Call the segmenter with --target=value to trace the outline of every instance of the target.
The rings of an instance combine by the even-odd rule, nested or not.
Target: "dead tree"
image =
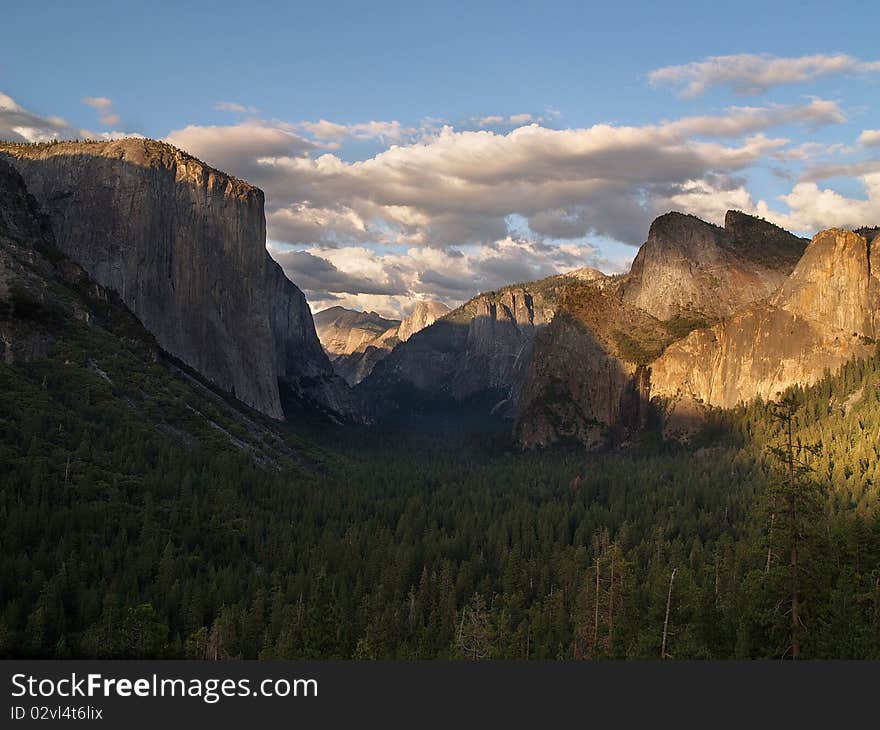
[[[667,644],[669,629],[669,623],[673,585],[674,580],[677,569],[677,567],[672,569],[668,589],[665,615],[663,629],[661,649],[661,659],[673,658],[667,651]]]

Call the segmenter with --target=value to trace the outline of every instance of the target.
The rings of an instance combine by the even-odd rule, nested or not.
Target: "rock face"
[[[400,324],[396,334],[399,342],[405,342],[414,334],[433,324],[436,320],[446,315],[451,310],[448,306],[440,302],[430,301],[418,301],[413,310]]]
[[[376,366],[360,387],[366,398],[372,402],[377,416],[403,407],[396,393],[415,389],[428,397],[461,401],[488,392],[495,407],[510,415],[513,411],[530,361],[535,335],[553,319],[559,298],[566,285],[577,280],[577,276],[562,275],[527,284],[509,286],[498,291],[481,294],[411,336]],[[583,270],[577,275],[588,277]],[[600,271],[594,276],[603,277]]]
[[[316,314],[314,318],[319,339],[330,357],[335,371],[352,386],[360,382],[370,374],[377,363],[385,357],[400,342],[408,340],[413,334],[430,325],[449,311],[448,307],[440,302],[420,301],[416,305],[412,313],[402,321],[383,318],[375,312],[360,312],[340,307],[332,307]]]
[[[537,336],[517,409],[515,432],[520,443],[527,447],[543,446],[564,438],[573,438],[590,447],[597,447],[612,439],[622,440],[645,423],[649,398],[647,372],[643,362],[663,347],[669,335],[662,323],[645,312],[622,302],[612,281],[590,283],[572,283],[563,293],[555,316],[549,326]]]
[[[45,145],[0,145],[0,154],[20,172],[28,188],[48,215],[58,247],[100,284],[115,291],[155,337],[161,347],[242,401],[274,418],[284,417],[278,382],[286,382],[299,397],[331,410],[350,408],[344,385],[333,382],[332,369],[318,341],[305,299],[266,252],[263,192],[211,167],[168,145],[150,140],[127,139],[104,143],[64,143]]]
[[[52,341],[31,324],[32,319],[50,315],[55,307],[47,282],[54,274],[54,268],[40,252],[46,242],[51,243],[51,231],[47,221],[40,214],[35,200],[28,193],[21,178],[11,166],[0,159],[0,361],[9,364],[45,356]]]
[[[711,328],[698,330],[668,348],[651,366],[651,394],[665,401],[672,420],[679,411],[691,413],[701,404],[727,408],[756,397],[771,399],[791,385],[814,383],[826,369],[834,370],[851,358],[871,354],[879,333],[877,311],[880,304],[880,278],[870,262],[877,257],[877,243],[851,231],[832,229],[816,234],[794,271],[769,300],[751,305]]]
[[[395,337],[401,322],[397,320],[387,319],[374,312],[361,312],[336,306],[314,314],[314,320],[317,334],[322,345],[331,359],[365,350],[367,346],[380,344]]]
[[[793,269],[808,243],[769,223],[736,211],[728,211],[723,229],[692,216],[673,212],[657,218],[651,226],[648,238],[636,257],[622,289],[623,300],[663,321],[679,315],[699,314],[712,318],[728,316],[745,305],[771,295]]]
[[[737,317],[750,305],[755,317],[764,317],[768,311],[756,303],[768,300],[788,279],[808,243],[766,222],[731,210],[722,229],[690,216],[674,212],[657,218],[628,275],[585,285],[569,285],[551,325],[538,337],[516,418],[516,436],[525,446],[541,446],[570,436],[590,446],[626,441],[645,424],[651,412],[650,399],[659,392],[678,398],[677,420],[700,418],[699,402],[678,392],[703,391],[704,381],[715,377],[716,387],[730,390],[734,403],[740,392],[750,392],[755,383],[737,383],[727,371],[711,375],[715,341],[711,325],[723,317]],[[778,317],[762,325],[775,346],[787,346],[780,333],[790,331],[789,323]],[[730,360],[746,368],[754,353],[738,352]],[[664,352],[676,352],[678,347],[688,356],[656,360]],[[768,354],[767,363],[776,363],[777,355]],[[809,371],[818,361],[803,365]],[[761,328],[756,321],[748,326]]]

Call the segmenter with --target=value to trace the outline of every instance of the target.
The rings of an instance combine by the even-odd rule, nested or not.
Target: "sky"
[[[0,138],[19,141],[140,135],[165,140],[265,190],[269,251],[305,293],[314,311],[337,304],[393,316],[406,314],[420,298],[455,305],[482,291],[587,266],[625,272],[656,215],[677,209],[720,224],[728,208],[742,209],[807,236],[823,228],[880,225],[880,63],[874,32],[880,13],[875,3],[751,2],[715,9],[702,2],[449,2],[433,4],[374,2],[105,2],[54,2],[4,3],[0,28]]]

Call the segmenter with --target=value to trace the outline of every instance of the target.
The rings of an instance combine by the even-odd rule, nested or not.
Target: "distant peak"
[[[575,278],[584,281],[593,281],[605,278],[607,274],[593,267],[582,267],[563,273],[564,276]]]

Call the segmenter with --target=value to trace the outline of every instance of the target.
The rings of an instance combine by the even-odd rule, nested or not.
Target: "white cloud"
[[[376,123],[343,126],[320,120],[308,130],[317,141],[305,139],[290,125],[258,121],[229,126],[190,127],[170,133],[168,140],[211,163],[261,186],[267,193],[270,235],[274,240],[300,245],[340,246],[373,243],[409,246],[456,247],[502,240],[510,233],[509,216],[521,216],[536,236],[573,239],[591,235],[605,236],[638,245],[658,209],[710,177],[714,186],[731,186],[725,178],[788,145],[788,140],[766,136],[763,132],[775,126],[797,122],[810,126],[840,122],[844,117],[834,102],[816,99],[799,106],[735,107],[720,115],[698,116],[640,127],[599,124],[588,128],[555,130],[534,123],[509,131],[457,131],[449,127],[405,145],[394,145],[365,160],[351,161],[316,150],[321,140],[342,134],[380,133]]]
[[[112,107],[113,105],[111,99],[104,97],[84,97],[83,103],[97,110],[100,123],[106,126],[113,127],[121,122],[119,115],[114,112]]]
[[[356,139],[377,139],[384,142],[397,143],[413,138],[419,133],[418,129],[404,126],[399,121],[371,121],[363,123],[347,124],[341,124],[322,119],[316,122],[303,121],[299,126],[318,140],[333,140],[338,141],[348,137]]]
[[[519,113],[507,116],[499,115],[491,115],[477,118],[472,121],[480,128],[508,126],[519,126],[533,122],[544,121],[544,117],[536,118],[531,113]],[[558,117],[558,112],[553,111],[553,113],[548,113],[548,119]]]
[[[880,130],[875,130],[869,129],[863,131],[858,138],[858,143],[866,147],[880,146]]]
[[[710,57],[698,62],[663,67],[650,72],[648,78],[651,85],[673,87],[684,97],[700,96],[711,87],[720,86],[732,88],[736,93],[747,95],[760,94],[778,85],[807,82],[823,76],[846,73],[868,73],[880,71],[880,61],[862,61],[847,54],[840,53],[832,55],[819,54],[796,57],[776,57],[766,54],[741,54]]]
[[[496,289],[511,283],[539,279],[556,273],[586,266],[609,266],[591,245],[575,244],[548,245],[520,238],[507,237],[487,245],[460,249],[412,248],[380,253],[367,246],[352,246],[341,248],[314,247],[304,250],[270,246],[271,253],[286,271],[287,275],[303,289],[315,311],[335,304],[360,309],[373,309],[389,316],[399,316],[407,311],[417,299],[441,300],[451,305],[459,304],[477,292]]]
[[[815,182],[798,182],[789,193],[779,198],[791,209],[787,214],[771,211],[764,201],[760,201],[756,208],[758,213],[778,224],[795,231],[813,232],[833,227],[854,228],[865,226],[875,226],[880,224],[880,170],[876,169],[879,165],[875,165],[875,170],[862,175],[860,179],[865,193],[865,198],[850,198],[830,188],[820,186]]]
[[[57,116],[41,116],[33,113],[23,108],[10,97],[0,91],[0,139],[16,142],[43,142],[70,136],[72,127],[62,118]]]
[[[215,126],[191,125],[173,132],[165,140],[228,172],[254,182],[256,176],[263,178],[267,168],[258,161],[264,157],[288,157],[302,155],[316,148],[315,144],[300,136],[292,125],[270,123],[254,120],[233,125]]]
[[[479,127],[495,126],[503,124],[505,120],[504,116],[496,115],[491,115],[476,119],[478,125]]]

